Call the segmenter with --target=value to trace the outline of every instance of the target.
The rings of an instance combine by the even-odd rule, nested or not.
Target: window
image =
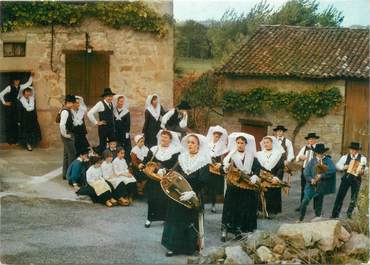
[[[23,57],[25,56],[26,44],[25,42],[4,42],[3,47],[3,56],[6,57]]]

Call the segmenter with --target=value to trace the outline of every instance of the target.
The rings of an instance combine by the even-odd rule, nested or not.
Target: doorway
[[[266,137],[268,130],[268,126],[272,125],[273,124],[267,121],[254,120],[244,119],[240,119],[239,121],[241,124],[241,131],[252,135],[255,137],[257,151],[261,151],[260,142],[265,135]]]

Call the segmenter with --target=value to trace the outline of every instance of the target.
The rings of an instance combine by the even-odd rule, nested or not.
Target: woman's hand
[[[181,195],[179,199],[181,200],[179,201],[187,201],[194,197],[196,195],[194,191],[185,191],[187,192],[183,192]]]

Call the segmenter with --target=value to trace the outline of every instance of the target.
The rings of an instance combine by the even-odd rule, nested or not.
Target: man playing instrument
[[[349,146],[349,152],[345,155],[340,158],[336,165],[337,170],[344,172],[336,198],[332,213],[332,218],[338,218],[342,207],[343,201],[350,187],[351,189],[351,198],[349,206],[347,210],[347,217],[351,218],[355,206],[356,206],[358,194],[360,189],[361,183],[361,179],[365,172],[367,162],[367,158],[363,155],[358,152],[362,149],[360,143],[356,142],[352,142]]]

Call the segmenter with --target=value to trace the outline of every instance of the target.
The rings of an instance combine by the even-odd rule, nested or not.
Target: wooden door
[[[101,53],[71,52],[66,54],[66,94],[72,94],[79,95],[83,97],[87,105],[92,106],[99,100],[104,88],[109,87],[109,53]]]
[[[367,81],[348,80],[346,83],[345,102],[345,116],[344,121],[343,136],[342,151],[343,153],[347,152],[347,147],[352,141],[356,142],[360,142],[363,148],[362,152],[369,157],[369,99],[369,82]]]
[[[261,150],[260,143],[263,137],[267,135],[268,129],[268,125],[269,127],[270,123],[258,121],[245,120],[241,120],[241,131],[252,135],[255,137],[256,143],[257,151],[260,151]]]

